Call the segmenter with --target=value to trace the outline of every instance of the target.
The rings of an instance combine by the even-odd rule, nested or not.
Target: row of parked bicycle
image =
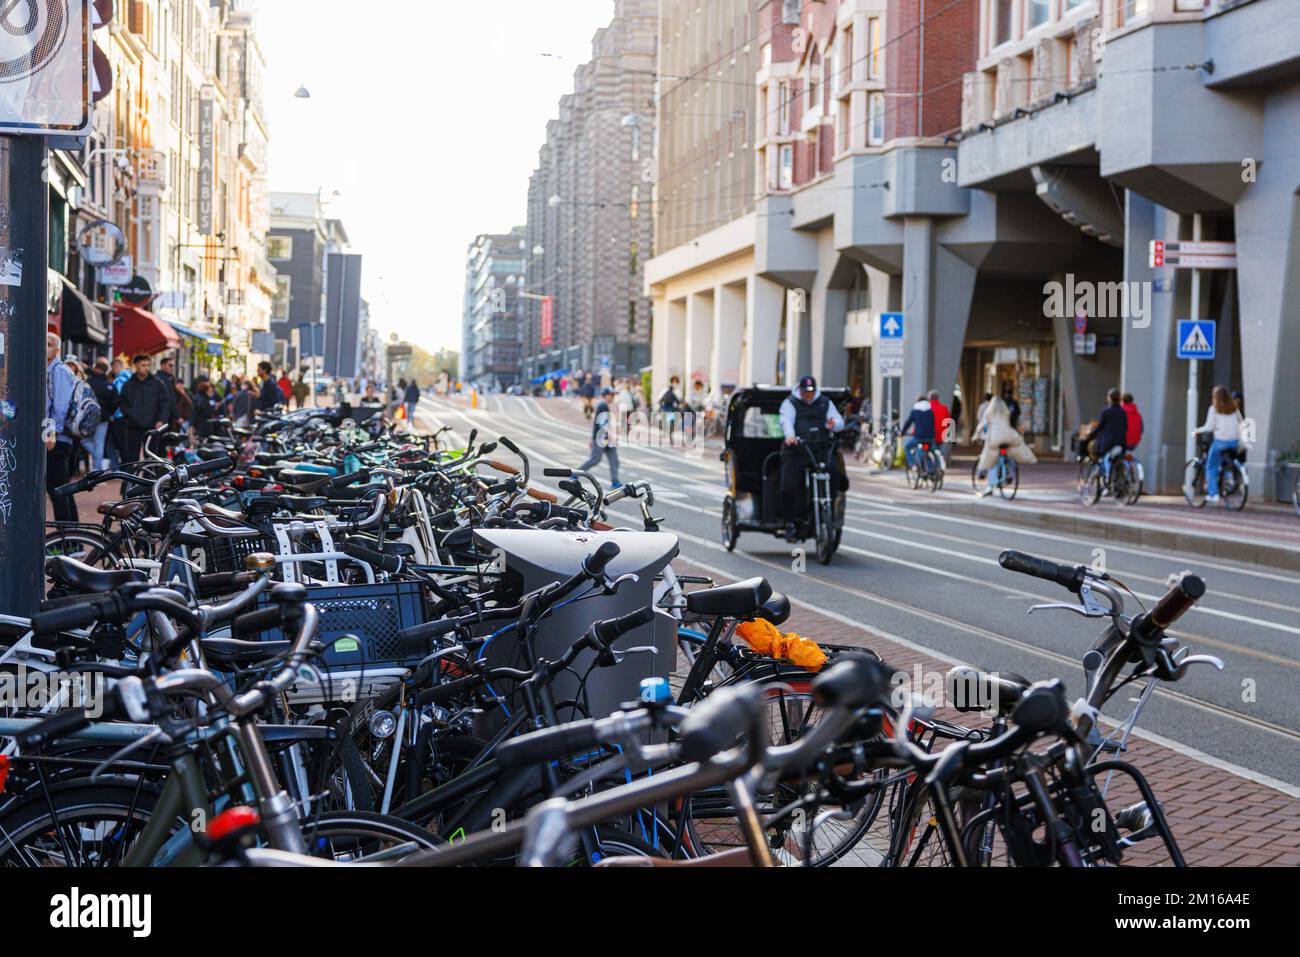
[[[154,434],[146,461],[86,476],[60,492],[121,489],[96,526],[58,529],[49,538],[49,593],[33,618],[0,616],[0,674],[18,693],[0,710],[0,864],[13,867],[153,865],[332,866],[799,865],[1112,866],[1136,843],[1155,838],[1177,866],[1184,862],[1156,795],[1123,753],[1151,688],[1216,659],[1192,655],[1166,632],[1205,592],[1200,578],[1184,573],[1154,608],[1127,615],[1122,583],[1095,571],[1009,551],[999,557],[1004,569],[1055,583],[1076,598],[1060,606],[1106,626],[1082,658],[1088,684],[1072,698],[1062,682],[956,668],[946,676],[946,702],[919,700],[871,650],[832,645],[798,655],[752,641],[755,631],[779,632],[792,607],[762,578],[722,585],[673,571],[679,541],[654,516],[654,489],[637,481],[608,493],[591,474],[548,469],[537,484],[527,454],[507,437],[445,451],[431,438],[389,432],[375,409],[367,422],[330,409],[261,418],[250,431],[219,423],[213,438],[193,449],[178,435]],[[1107,802],[1115,774],[1131,779],[1141,799],[1122,808]],[[1120,722],[1100,720],[1102,708],[1136,699]],[[939,718],[939,705],[970,714],[970,727]]]

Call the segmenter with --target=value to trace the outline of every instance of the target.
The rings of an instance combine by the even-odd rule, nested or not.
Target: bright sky
[[[330,212],[343,220],[355,249],[364,254],[363,290],[379,328],[430,349],[459,348],[466,250],[479,232],[503,232],[525,221],[528,179],[561,95],[572,90],[573,71],[589,59],[592,34],[612,17],[613,0],[485,0],[461,4],[445,0],[261,0],[257,33],[267,61],[265,96],[271,129],[272,190],[339,194]],[[309,101],[293,97],[300,84],[312,92]]]

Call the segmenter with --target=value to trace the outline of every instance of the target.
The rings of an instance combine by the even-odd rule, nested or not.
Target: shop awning
[[[108,321],[96,304],[65,279],[61,310],[61,335],[64,340],[106,346],[108,342]]]
[[[114,332],[114,351],[116,355],[130,357],[136,354],[152,355],[180,348],[182,341],[170,324],[141,308],[120,303],[114,308],[118,320]]]

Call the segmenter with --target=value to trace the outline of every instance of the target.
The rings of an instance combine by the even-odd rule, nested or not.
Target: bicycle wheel
[[[94,868],[120,866],[149,821],[158,796],[153,788],[140,786],[134,778],[103,779],[94,785],[84,781],[72,781],[31,795],[10,808],[0,818],[0,867],[61,867]],[[178,819],[176,829],[184,827],[184,822]]]
[[[976,492],[981,492],[985,486],[986,476],[982,480],[979,468],[979,458],[973,464],[971,470],[971,481],[972,489]]]
[[[1019,481],[1019,464],[1013,459],[1007,458],[1004,463],[1004,468],[998,488],[1000,496],[1006,500],[1012,500],[1017,496]]]
[[[1194,508],[1203,508],[1206,503],[1206,494],[1204,470],[1200,460],[1192,460],[1186,464],[1182,489],[1184,497],[1189,505]]]
[[[817,821],[819,815],[803,810],[804,789],[816,786],[794,779],[779,782],[770,793],[755,795],[755,805],[767,825],[768,842],[775,855],[785,861],[811,867],[825,867],[851,855],[855,862],[875,865],[882,855],[872,843],[858,847],[877,819],[883,800],[882,791],[853,807],[835,808],[835,819]],[[692,852],[699,856],[745,847],[744,838],[724,789],[720,787],[697,793],[686,799],[686,832]],[[791,681],[794,691],[774,690],[767,703],[768,741],[779,746],[799,740],[820,718],[822,710],[812,697],[807,681]]]
[[[1124,505],[1131,506],[1137,503],[1143,493],[1143,485],[1140,468],[1137,462],[1130,460],[1125,463],[1127,478],[1126,476],[1127,494],[1124,500]]]
[[[304,822],[304,837],[309,855],[345,863],[395,859],[415,851],[433,848],[441,843],[432,833],[410,822],[387,815],[361,811],[330,811]]]
[[[1086,477],[1080,482],[1078,491],[1081,503],[1088,506],[1094,505],[1101,499],[1103,484],[1103,477],[1100,465],[1093,463]]]
[[[1224,507],[1229,510],[1240,511],[1245,508],[1249,495],[1249,489],[1247,477],[1239,464],[1235,461],[1224,462],[1220,485],[1221,489],[1220,494]]]
[[[100,533],[79,529],[58,529],[47,533],[45,540],[45,558],[68,557],[93,567],[108,569],[118,569],[124,566],[119,555],[114,554],[111,544]]]

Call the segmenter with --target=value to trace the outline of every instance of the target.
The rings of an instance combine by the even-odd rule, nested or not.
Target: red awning
[[[113,350],[116,356],[130,357],[136,354],[152,355],[181,348],[180,338],[170,324],[141,308],[120,303],[115,306],[115,317],[113,340]]]

